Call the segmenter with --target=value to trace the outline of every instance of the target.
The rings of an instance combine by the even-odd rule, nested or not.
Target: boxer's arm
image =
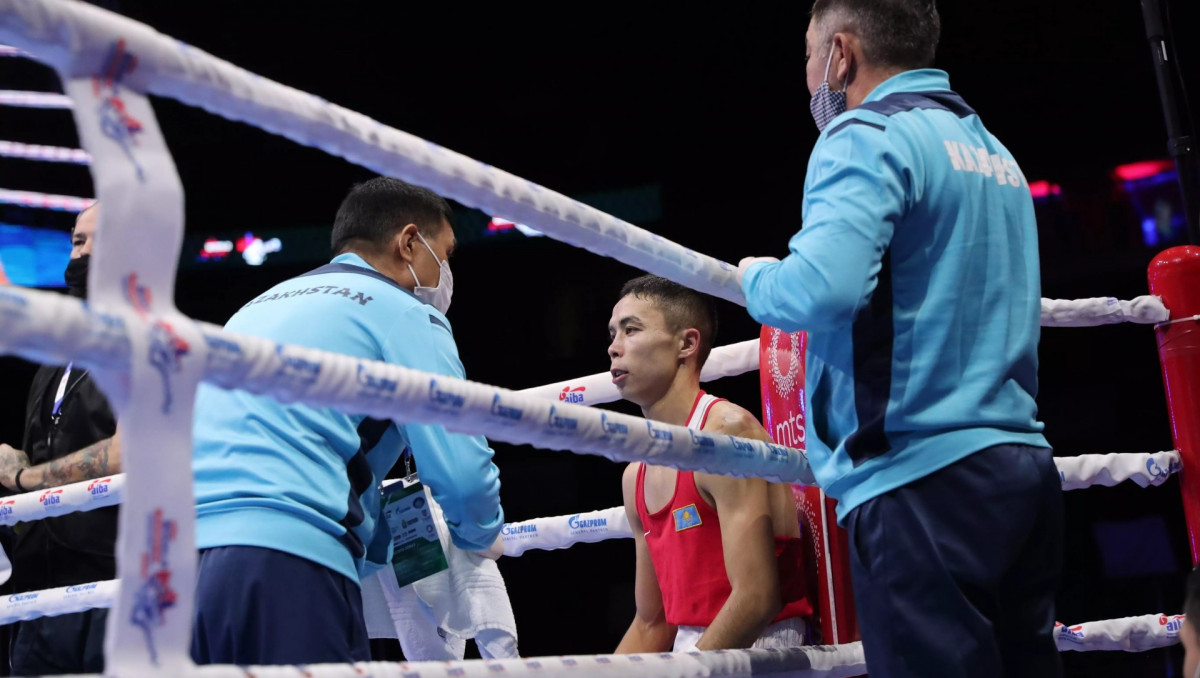
[[[636,562],[635,585],[635,598],[636,608],[635,617],[616,650],[617,654],[670,651],[673,646],[677,628],[667,623],[661,593],[646,542],[642,525],[636,509],[636,480],[638,464],[633,462],[627,466],[623,474],[622,483],[625,511],[634,536]]]
[[[697,488],[712,499],[720,519],[722,547],[731,593],[722,608],[697,643],[696,648],[702,650],[750,647],[779,612],[782,607],[768,482],[761,479],[744,479],[697,473],[695,477]],[[704,431],[765,440],[767,434],[751,414],[729,403],[718,403],[710,414]]]

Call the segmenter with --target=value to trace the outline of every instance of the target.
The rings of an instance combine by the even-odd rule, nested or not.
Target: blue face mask
[[[828,82],[829,71],[832,61],[833,48],[832,43],[823,81],[813,95],[810,104],[810,110],[819,131],[823,131],[832,120],[846,110],[846,104],[845,81],[841,91],[831,91]]]

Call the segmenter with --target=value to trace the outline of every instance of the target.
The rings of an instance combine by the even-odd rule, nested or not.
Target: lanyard
[[[59,416],[73,365],[73,361],[66,366],[55,396],[51,415],[55,417]]]

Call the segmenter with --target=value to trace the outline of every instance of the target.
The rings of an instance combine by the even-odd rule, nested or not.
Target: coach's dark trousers
[[[1060,478],[1049,449],[1019,445],[1002,445],[984,449],[930,475],[862,503],[846,516],[845,524],[849,532],[853,586],[869,673],[872,678],[1037,678],[1061,676],[1061,664],[1053,638],[1055,593],[1063,561],[1063,504]]]

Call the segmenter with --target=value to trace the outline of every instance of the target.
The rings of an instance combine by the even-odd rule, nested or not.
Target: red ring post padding
[[[820,629],[822,644],[840,644],[860,640],[850,575],[848,533],[836,524],[836,501],[826,497],[819,487],[793,485],[802,536],[806,538],[805,566],[809,592]],[[760,380],[763,405],[763,424],[775,443],[804,450],[806,437],[804,410],[805,398],[805,332],[787,333],[764,325],[760,337]]]
[[[1158,325],[1156,332],[1174,444],[1181,457],[1183,467],[1181,482],[1183,505],[1188,528],[1193,565],[1200,561],[1197,542],[1197,532],[1200,528],[1200,320],[1187,320]],[[1161,297],[1173,320],[1200,316],[1200,246],[1182,246],[1168,249],[1158,254],[1149,265],[1148,277],[1150,293]]]

